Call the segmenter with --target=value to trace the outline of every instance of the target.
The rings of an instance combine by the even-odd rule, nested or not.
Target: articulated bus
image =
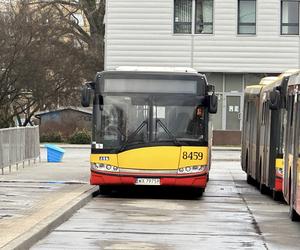
[[[256,167],[258,156],[259,134],[259,116],[260,94],[263,85],[253,85],[249,86],[245,89],[244,96],[244,106],[243,119],[242,140],[241,145],[242,143],[241,160],[242,169],[247,175],[247,182],[250,184],[255,182],[260,177]]]
[[[259,154],[260,132],[260,121],[261,113],[260,109],[261,93],[263,86],[276,79],[272,77],[264,77],[258,85],[253,85],[249,86],[245,89],[244,96],[244,107],[243,118],[242,141],[242,145],[241,160],[242,170],[247,173],[247,183],[252,184],[260,181],[260,173],[258,165]]]
[[[264,86],[262,89],[260,97],[260,131],[259,151],[258,162],[258,170],[260,173],[259,186],[262,194],[266,194],[271,190],[274,201],[282,199],[282,190],[283,168],[283,151],[284,123],[283,117],[284,113],[285,99],[287,84],[290,72],[285,72],[272,82]],[[274,104],[272,97],[275,90],[278,94],[278,98]]]
[[[283,110],[285,103],[285,97],[288,79],[292,72],[286,72],[277,77],[271,77],[263,78],[260,85],[248,86],[245,91],[242,145],[242,168],[247,174],[247,182],[252,183],[257,185],[262,193],[268,193],[271,191],[274,199],[277,200],[282,197],[283,160],[283,139],[284,133]],[[274,93],[278,94],[274,100]]]
[[[300,146],[299,142],[300,136],[300,73],[299,71],[292,75],[289,80],[286,98],[286,115],[284,119],[286,126],[286,130],[284,144],[284,175],[283,194],[286,201],[290,206],[290,217],[292,221],[300,221]]]
[[[201,195],[207,184],[210,167],[211,133],[210,114],[217,112],[217,98],[214,92],[214,87],[208,84],[205,75],[199,74],[195,70],[178,68],[171,69],[128,67],[121,67],[116,70],[97,73],[95,81],[86,84],[82,91],[82,106],[88,106],[93,98],[93,117],[91,155],[90,159],[91,165],[91,173],[90,184],[99,185],[101,194],[109,194],[114,187],[125,185],[143,185],[184,186],[191,187],[196,195]]]

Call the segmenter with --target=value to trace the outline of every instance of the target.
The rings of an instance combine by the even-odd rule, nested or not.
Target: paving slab
[[[48,163],[46,160],[46,149],[41,148],[41,162],[37,161],[29,165],[26,163],[24,168],[19,166],[18,171],[13,165],[11,173],[5,168],[4,175],[0,175],[0,249],[27,249],[33,244],[46,235],[52,230],[68,218],[78,209],[89,201],[97,189],[93,186],[89,185],[89,156],[90,150],[86,148],[67,148],[62,162],[58,163]]]

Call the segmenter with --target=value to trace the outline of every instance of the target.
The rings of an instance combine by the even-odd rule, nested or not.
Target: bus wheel
[[[273,200],[277,201],[281,201],[283,199],[282,192],[273,190],[272,192],[272,196]]]
[[[293,206],[291,203],[290,206],[289,215],[292,221],[300,221],[300,215],[298,214],[297,213],[293,207]]]
[[[194,188],[193,193],[193,195],[197,198],[201,197],[203,195],[204,189],[205,188]]]
[[[99,186],[99,191],[100,195],[107,195],[111,194],[112,190],[112,187],[111,186],[107,186],[103,185],[104,186]]]
[[[261,194],[268,194],[269,189],[268,188],[265,184],[261,184],[261,182],[259,187]]]
[[[248,184],[253,185],[254,183],[254,179],[250,176],[252,175],[247,175],[247,182]]]

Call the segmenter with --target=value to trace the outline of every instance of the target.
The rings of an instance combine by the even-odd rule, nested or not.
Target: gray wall
[[[106,69],[113,69],[118,66],[175,66],[192,67],[201,72],[263,72],[274,73],[281,72],[287,69],[299,67],[299,36],[280,36],[280,0],[257,1],[257,30],[256,35],[237,35],[237,0],[214,0],[214,34],[206,34],[189,35],[181,34],[173,34],[173,0],[107,0],[106,31],[106,52],[105,65]]]

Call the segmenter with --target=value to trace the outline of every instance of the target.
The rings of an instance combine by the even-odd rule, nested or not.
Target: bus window
[[[205,118],[204,112],[204,108],[202,107],[197,107],[193,114],[193,116],[191,120],[189,122],[187,129],[187,133],[198,137],[202,139],[203,139],[205,129],[204,122],[204,116]]]

